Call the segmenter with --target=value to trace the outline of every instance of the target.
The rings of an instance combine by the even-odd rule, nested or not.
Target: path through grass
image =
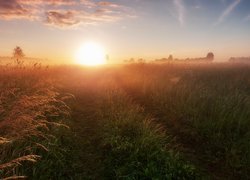
[[[139,106],[131,101],[128,96],[112,83],[105,82],[95,86],[96,90],[88,89],[92,86],[88,86],[73,88],[76,92],[72,91],[75,95],[75,101],[71,102],[72,112],[72,119],[71,128],[74,134],[74,139],[71,143],[71,153],[73,157],[75,178],[85,177],[87,179],[143,179],[147,178],[160,179],[171,179],[178,178],[182,179],[186,178],[193,179],[199,175],[191,164],[183,160],[179,154],[172,140],[161,126],[155,123],[149,115]]]

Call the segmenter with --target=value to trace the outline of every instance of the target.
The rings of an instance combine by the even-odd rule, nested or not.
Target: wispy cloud
[[[239,3],[240,5],[241,0],[236,0],[230,4],[222,13],[221,16],[220,16],[215,24],[216,25],[217,25],[223,22],[225,19],[226,18],[230,15],[232,11],[236,8]]]
[[[221,3],[225,4],[227,0],[220,0]]]
[[[183,26],[185,22],[185,18],[186,10],[183,0],[174,0],[174,4],[176,8],[178,15],[178,20],[181,26]]]
[[[95,24],[103,22],[112,22],[127,17],[132,17],[132,11],[127,7],[121,4],[115,3],[108,1],[98,1],[98,2],[91,0],[0,0],[0,20],[24,19],[29,20],[34,20],[39,21],[51,26],[62,28],[69,28],[77,26],[83,24]]]
[[[246,16],[243,20],[243,21],[247,22],[245,21],[250,21],[250,14]]]
[[[73,5],[77,3],[77,1],[73,0],[17,0],[17,2],[19,2],[21,4],[31,5],[32,4],[42,4],[53,5],[57,6],[58,5]]]

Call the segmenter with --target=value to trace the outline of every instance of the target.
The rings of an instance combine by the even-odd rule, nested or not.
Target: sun
[[[107,63],[106,60],[106,54],[104,49],[100,44],[93,42],[87,42],[80,47],[76,53],[76,57],[77,63],[82,65],[93,66],[102,65]]]

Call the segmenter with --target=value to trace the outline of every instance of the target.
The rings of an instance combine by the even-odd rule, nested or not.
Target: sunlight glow
[[[76,59],[78,64],[90,66],[94,66],[106,64],[106,54],[103,47],[97,43],[93,42],[87,42],[89,43],[85,43],[82,47],[80,47],[76,54]]]

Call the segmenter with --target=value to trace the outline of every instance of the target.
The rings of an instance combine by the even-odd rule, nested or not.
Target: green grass
[[[193,166],[181,159],[172,142],[172,138],[168,137],[164,131],[164,128],[154,122],[153,120],[146,116],[140,106],[133,104],[125,94],[118,90],[111,89],[105,95],[100,97],[102,101],[100,111],[103,122],[104,120],[103,131],[103,140],[102,145],[103,145],[105,161],[106,172],[105,176],[115,179],[193,179],[198,176]]]
[[[172,63],[170,64],[139,64],[91,68],[71,67],[56,67],[45,69],[0,67],[0,177],[17,176],[27,176],[34,179],[202,179],[250,179],[250,153],[250,66],[246,65],[221,63],[222,64],[192,64]],[[8,162],[12,167],[2,167]],[[19,164],[13,162],[16,158]]]
[[[179,142],[189,149],[194,150],[201,160],[198,165],[202,166],[208,164],[207,166],[214,166],[214,169],[220,168],[221,173],[227,176],[232,176],[244,178],[249,178],[250,156],[249,157],[250,144],[249,140],[250,120],[250,84],[249,80],[250,76],[249,66],[245,66],[234,64],[221,64],[217,65],[202,65],[198,67],[194,65],[189,67],[183,66],[178,66],[173,70],[165,68],[165,72],[161,72],[164,67],[144,67],[143,78],[140,74],[132,80],[126,78],[121,80],[123,86],[131,96],[143,105],[146,109],[157,117],[160,122],[166,124],[173,133],[179,138]],[[180,80],[176,83],[171,80],[176,77]],[[128,73],[132,74],[136,72],[132,69]],[[167,70],[173,71],[172,73]]]

